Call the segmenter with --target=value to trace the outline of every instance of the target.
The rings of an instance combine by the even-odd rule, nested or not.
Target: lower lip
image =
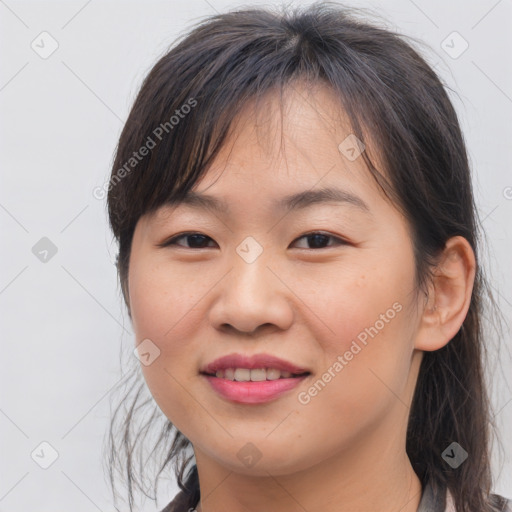
[[[291,378],[282,378],[274,380],[238,382],[203,374],[215,391],[225,398],[238,403],[253,404],[264,403],[275,399],[284,393],[298,386],[308,375]]]

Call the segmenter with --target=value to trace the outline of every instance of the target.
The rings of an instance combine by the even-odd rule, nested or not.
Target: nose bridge
[[[233,268],[227,293],[232,292],[233,298],[242,308],[251,305],[253,310],[262,307],[265,301],[268,302],[268,295],[276,294],[275,285],[269,277],[273,277],[267,266],[269,262],[270,249],[266,249],[252,236],[247,236],[236,248],[230,259],[230,263]]]
[[[268,250],[265,251],[263,247],[253,236],[247,236],[236,248],[236,252],[240,259],[248,265],[251,265],[259,259],[261,260],[261,255],[265,252],[265,259],[268,255]]]
[[[293,316],[289,302],[285,296],[285,288],[268,267],[270,262],[270,250],[265,249],[254,237],[248,236],[236,247],[234,253],[229,256],[228,266],[232,269],[227,275],[219,290],[219,295],[210,312],[210,319],[218,327],[224,324],[228,324],[240,331],[251,332],[264,324],[273,324],[285,329],[291,321]]]

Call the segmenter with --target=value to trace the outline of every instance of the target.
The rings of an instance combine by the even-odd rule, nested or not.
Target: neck
[[[253,476],[228,470],[196,448],[195,452],[202,498],[196,512],[223,512],[227,510],[234,512],[258,511],[273,512],[362,512],[376,510],[382,512],[417,512],[422,492],[421,482],[414,471],[406,454],[401,432],[391,431],[383,444],[381,435],[354,444],[347,450],[303,471],[284,475]]]

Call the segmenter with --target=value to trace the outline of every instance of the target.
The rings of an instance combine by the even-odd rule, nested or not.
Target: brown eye
[[[326,248],[333,245],[327,245],[330,239],[335,240],[335,245],[345,245],[348,243],[338,237],[329,234],[318,232],[313,232],[302,236],[296,240],[306,239],[313,247],[305,247],[312,249],[319,249]]]
[[[160,247],[176,246],[191,249],[200,249],[207,248],[208,241],[213,241],[211,238],[200,233],[190,232],[192,233],[183,233],[172,238],[157,245]],[[347,242],[340,238],[326,233],[318,232],[311,232],[300,237],[296,240],[306,239],[309,247],[302,247],[300,248],[313,249],[322,249],[335,246],[343,245],[347,245]],[[187,246],[182,244],[177,242],[185,238]],[[331,240],[334,241],[334,244],[328,242]]]
[[[213,240],[207,236],[200,233],[184,233],[174,237],[158,245],[161,247],[165,247],[173,245],[186,248],[197,249],[206,248],[205,243],[209,240]],[[181,239],[185,239],[190,246],[184,246],[176,242]]]

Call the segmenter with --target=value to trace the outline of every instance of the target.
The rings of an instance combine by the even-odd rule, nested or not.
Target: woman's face
[[[268,96],[270,116],[263,121],[249,108],[245,110],[235,131],[204,178],[193,188],[196,193],[216,199],[225,209],[208,208],[203,201],[162,207],[154,215],[141,217],[134,232],[129,271],[130,308],[144,375],[151,392],[162,411],[192,443],[196,452],[227,469],[244,473],[282,475],[313,466],[337,454],[381,450],[383,440],[396,439],[401,448],[421,353],[413,349],[421,304],[415,288],[413,248],[406,220],[384,197],[370,175],[348,130],[332,115],[339,107],[328,89],[317,87],[312,95],[302,88],[288,96],[282,125],[278,100]],[[239,371],[226,370],[217,377],[201,373],[216,359],[234,354],[247,357],[263,354],[276,357],[307,373],[301,377],[289,377],[275,361],[255,361],[252,373],[246,360],[226,362],[227,366],[239,365]],[[337,191],[338,199],[312,195],[328,187]],[[284,207],[286,197],[304,193],[303,199]],[[195,233],[202,236],[182,236],[169,246],[163,243],[182,233]],[[256,369],[263,365],[274,369],[265,373]]]

